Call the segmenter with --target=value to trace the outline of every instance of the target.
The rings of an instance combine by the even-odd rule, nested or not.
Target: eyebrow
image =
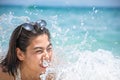
[[[33,48],[34,50],[37,49],[43,49],[43,47],[37,47]],[[47,47],[52,46],[52,43],[51,43],[46,47],[49,48]]]

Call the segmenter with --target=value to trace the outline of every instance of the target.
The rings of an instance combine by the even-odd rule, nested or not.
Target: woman
[[[12,34],[9,45],[9,48],[6,56],[5,59],[3,59],[0,65],[0,80],[41,80],[40,75],[44,73],[45,73],[46,69],[49,65],[50,60],[51,62],[52,54],[52,45],[50,39],[50,35],[49,30],[45,28],[46,24],[47,23],[43,20],[41,20],[36,22],[26,23],[22,24],[15,29]],[[51,80],[50,78],[49,80]]]

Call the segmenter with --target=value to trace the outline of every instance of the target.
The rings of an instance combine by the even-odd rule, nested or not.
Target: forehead
[[[45,34],[41,35],[40,35],[36,37],[31,40],[29,46],[27,47],[47,47],[45,46],[49,45],[49,43],[50,43],[47,35]]]

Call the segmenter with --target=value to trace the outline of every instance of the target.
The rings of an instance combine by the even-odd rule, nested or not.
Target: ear
[[[20,48],[16,48],[16,53],[19,60],[22,61],[25,59],[25,55],[23,51],[20,50]]]

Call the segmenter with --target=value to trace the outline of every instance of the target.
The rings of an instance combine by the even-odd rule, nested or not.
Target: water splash
[[[8,41],[12,32],[16,27],[17,26],[24,22],[26,22],[30,21],[30,18],[26,16],[19,16],[21,17],[17,16],[14,16],[12,12],[11,11],[8,15],[6,14],[2,14],[0,17],[0,48],[2,52],[1,53],[5,55],[6,51],[8,47],[8,45],[7,47]]]
[[[43,60],[43,65],[42,63],[43,67],[48,67],[50,65],[49,61],[45,60]]]
[[[120,78],[120,58],[117,58],[113,56],[111,52],[100,49],[94,52],[89,51],[79,52],[75,52],[75,54],[78,54],[74,57],[78,58],[74,63],[70,61],[65,62],[58,66],[57,65],[55,69],[57,72],[56,71],[57,75],[57,79],[55,80],[119,80]],[[70,56],[74,56],[72,55],[67,55]],[[67,56],[66,58],[68,59]]]
[[[54,52],[56,57],[54,67],[48,69],[45,75],[49,73],[54,72],[56,73],[56,80],[120,80],[120,59],[119,57],[115,57],[113,52],[110,49],[109,51],[105,49],[104,45],[100,45],[102,44],[106,44],[106,42],[101,42],[103,41],[103,39],[107,40],[107,38],[109,38],[108,43],[107,43],[108,46],[106,47],[111,49],[109,44],[111,44],[114,48],[113,44],[110,43],[109,40],[111,40],[111,34],[110,37],[109,36],[105,36],[107,32],[107,34],[112,31],[108,31],[111,30],[113,31],[114,26],[111,28],[106,25],[106,28],[101,27],[104,26],[106,22],[102,22],[106,20],[105,19],[103,15],[102,17],[103,14],[100,15],[100,11],[93,7],[92,12],[90,10],[90,14],[84,12],[84,15],[79,13],[80,14],[76,14],[76,12],[70,13],[69,14],[61,11],[60,16],[54,12],[52,12],[48,15],[48,11],[47,14],[47,15],[40,16],[45,17],[47,17],[47,20],[52,24],[47,24],[52,26],[50,28],[50,29],[52,32],[53,43],[55,46]],[[28,16],[23,16],[17,17],[19,16],[14,16],[12,12],[11,11],[9,15],[4,14],[0,16],[0,55],[3,56],[5,51],[7,50],[7,47],[3,45],[7,45],[8,40],[8,36],[10,36],[11,35],[7,33],[10,32],[12,32],[16,25],[30,20],[31,18]],[[119,54],[119,42],[115,42],[118,46],[115,45],[115,48],[117,48],[117,53]],[[119,40],[115,33],[112,37],[116,37],[117,41]],[[116,19],[110,17],[111,22],[115,20]],[[62,26],[58,23],[62,22],[64,23]],[[68,16],[72,16],[70,15],[73,14],[72,17],[67,17],[66,19],[66,15]],[[78,21],[78,24],[74,24],[74,23]],[[95,25],[90,24],[92,23],[95,23]],[[117,19],[119,20],[119,14]],[[53,13],[56,15],[54,17]],[[35,17],[36,15],[35,16],[31,15],[31,16]],[[105,12],[106,14],[107,16],[107,12]],[[101,48],[103,49],[99,49],[99,47]],[[45,13],[44,9],[43,12]],[[27,13],[31,14],[30,12]],[[95,50],[92,49],[96,48]],[[111,25],[108,23],[107,23],[107,24]],[[40,13],[35,13],[38,14]],[[110,28],[109,30],[107,29]],[[100,37],[102,36],[103,38]],[[98,23],[99,21],[99,25]],[[100,42],[99,40],[100,38]],[[81,50],[82,48],[82,52]]]

